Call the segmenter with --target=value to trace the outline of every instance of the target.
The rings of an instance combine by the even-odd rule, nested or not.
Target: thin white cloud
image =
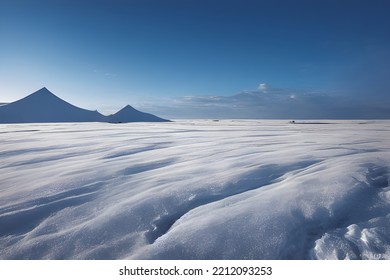
[[[189,96],[166,100],[158,105],[148,107],[152,113],[173,119],[178,118],[198,118],[209,119],[213,118],[230,119],[246,118],[251,119],[353,119],[390,118],[390,106],[385,106],[381,107],[374,104],[368,104],[362,100],[349,98],[333,92],[327,92],[294,90],[283,88],[271,88],[265,83],[259,85],[258,90],[248,91],[243,91],[234,95],[228,96]],[[268,94],[259,94],[259,92],[268,92]]]
[[[265,83],[260,83],[258,86],[258,90],[263,93],[267,93],[267,92],[269,88],[269,86]]]
[[[105,72],[95,69],[93,71],[95,74],[102,75],[106,77],[117,77],[117,74],[112,72]]]
[[[109,77],[115,77],[118,75],[114,73],[110,73],[106,72],[105,74],[104,72],[104,76]]]

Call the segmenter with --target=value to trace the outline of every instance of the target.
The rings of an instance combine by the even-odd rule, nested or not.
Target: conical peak
[[[123,112],[136,111],[136,109],[135,109],[131,106],[129,105],[127,105],[124,107],[119,111],[118,110],[118,114],[119,112]]]
[[[49,94],[47,93],[53,94],[53,93],[49,91],[46,87],[42,87],[42,88],[32,94]]]
[[[45,87],[42,88],[29,95],[31,97],[35,97],[46,98],[51,97],[55,97],[59,98],[57,96],[50,91]]]
[[[131,106],[130,105],[126,105],[123,109],[130,109],[134,110],[135,109]]]
[[[97,121],[110,122],[134,122],[145,121],[149,122],[160,121],[167,121],[153,115],[141,112],[135,109],[131,106],[127,105],[118,112],[113,115],[108,116],[104,116],[99,113],[83,109],[75,106],[58,97],[45,87],[42,88],[23,98],[9,104],[0,107],[0,111],[4,116],[0,117],[0,123],[28,123],[51,122],[93,122]]]

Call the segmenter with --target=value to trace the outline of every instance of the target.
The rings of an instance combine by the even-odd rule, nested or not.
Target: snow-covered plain
[[[390,121],[331,121],[327,124],[290,124],[286,121],[249,121],[226,120],[222,121],[179,121],[171,123],[135,123],[123,124],[89,123],[34,124],[0,125],[0,259],[344,259],[390,259]]]

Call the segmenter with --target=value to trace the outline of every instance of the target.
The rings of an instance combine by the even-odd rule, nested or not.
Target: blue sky
[[[354,0],[295,0],[165,0],[33,0],[0,0],[0,101],[9,102],[20,98],[44,86],[62,98],[81,107],[110,113],[127,104],[168,118],[390,118],[390,18],[388,14],[390,2],[385,0],[358,1]]]

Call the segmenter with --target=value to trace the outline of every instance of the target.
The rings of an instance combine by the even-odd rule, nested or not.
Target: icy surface
[[[183,121],[171,123],[148,123],[114,124],[101,123],[35,124],[0,125],[0,258],[5,259],[284,259],[390,259],[390,121],[330,121],[325,124],[316,123],[290,124],[286,121],[227,121]]]

